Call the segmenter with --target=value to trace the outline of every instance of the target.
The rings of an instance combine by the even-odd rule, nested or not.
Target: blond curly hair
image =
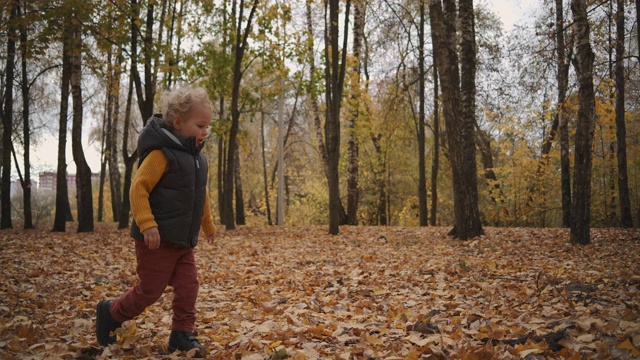
[[[178,115],[182,118],[187,117],[194,105],[199,105],[211,110],[214,108],[205,89],[201,87],[187,87],[180,87],[163,93],[160,100],[160,107],[162,110],[163,124],[172,130],[173,128],[174,121]]]

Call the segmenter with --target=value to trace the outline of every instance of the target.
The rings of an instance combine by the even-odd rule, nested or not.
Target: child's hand
[[[160,244],[160,237],[159,232],[157,227],[151,227],[153,228],[146,229],[143,233],[145,245],[150,249],[155,249],[159,248]]]
[[[214,243],[214,239],[215,235],[211,235],[207,236],[207,241],[209,244],[213,244]]]

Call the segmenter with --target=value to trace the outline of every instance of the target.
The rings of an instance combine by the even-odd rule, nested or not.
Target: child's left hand
[[[206,237],[207,241],[207,243],[212,244],[214,243],[214,239],[215,235],[210,235]]]

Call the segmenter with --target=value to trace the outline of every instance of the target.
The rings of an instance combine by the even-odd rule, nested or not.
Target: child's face
[[[174,129],[177,134],[185,138],[193,136],[196,140],[196,145],[199,146],[202,142],[206,138],[211,121],[212,113],[210,109],[195,104],[190,113],[186,117],[177,116],[174,122]]]

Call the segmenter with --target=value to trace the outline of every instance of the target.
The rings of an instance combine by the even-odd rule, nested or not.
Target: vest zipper
[[[197,198],[196,200],[197,192],[197,185],[198,175],[200,167],[199,163],[197,159],[197,153],[194,157],[195,168],[194,187],[194,199],[192,211],[194,217],[195,217],[196,213],[196,206]],[[193,235],[193,231],[194,223],[195,219],[193,217],[192,219],[190,230],[189,235],[190,246],[194,247],[193,241],[193,237],[199,235],[197,234]]]

